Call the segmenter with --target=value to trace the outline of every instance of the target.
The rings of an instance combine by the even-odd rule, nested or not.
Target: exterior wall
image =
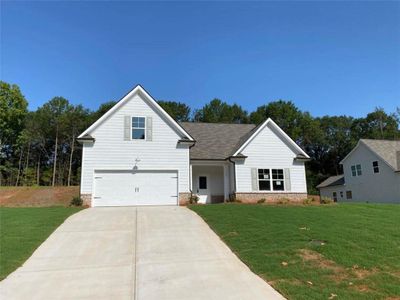
[[[238,193],[249,192],[256,192],[252,191],[251,172],[251,168],[289,168],[290,170],[291,187],[290,191],[276,192],[271,192],[280,194],[289,193],[307,193],[305,170],[304,162],[298,161],[293,161],[296,154],[295,150],[288,144],[284,140],[278,133],[268,125],[246,146],[246,148],[241,152],[248,157],[242,162],[236,162],[236,190]]]
[[[368,202],[381,202],[400,203],[400,173],[395,173],[393,169],[390,167],[381,159],[377,155],[367,148],[364,144],[360,143],[357,149],[355,149],[343,163],[343,167],[345,179],[345,190],[352,190],[352,200],[343,199],[343,201]],[[351,173],[351,165],[361,164],[362,175],[360,176],[353,177]],[[372,161],[378,161],[380,173],[373,173]]]
[[[335,186],[320,188],[320,196],[323,197],[327,197],[333,200],[333,192],[336,192],[337,194],[337,201],[340,202],[344,202],[349,200],[346,200],[346,186],[342,185],[338,185],[336,186]],[[342,193],[343,196],[341,196],[341,191]]]
[[[93,194],[93,178],[94,170],[99,169],[104,169],[127,170],[131,169],[136,165],[135,159],[141,160],[137,164],[138,169],[149,169],[178,170],[178,184],[179,192],[189,192],[189,149],[187,145],[179,146],[176,142],[181,138],[175,129],[165,122],[163,116],[157,112],[144,101],[139,94],[135,94],[118,110],[91,132],[91,134],[95,139],[95,143],[83,143],[83,155],[81,185],[81,196]],[[124,115],[152,117],[152,141],[136,140],[124,141]]]
[[[307,193],[260,193],[256,192],[258,193],[236,193],[236,200],[237,200],[243,203],[258,203],[256,202],[264,198],[266,203],[276,203],[283,200],[289,200],[292,202],[301,202],[305,199],[307,198]]]
[[[198,176],[207,176],[207,187],[209,191],[211,198],[210,200],[216,199],[222,197],[223,202],[224,190],[224,173],[222,165],[215,166],[211,166],[193,165],[192,168],[193,190],[193,193],[198,193]]]
[[[92,194],[81,194],[80,196],[83,201],[83,206],[90,206],[88,207],[92,206]]]
[[[179,205],[185,205],[189,204],[189,200],[191,195],[191,193],[179,193]]]

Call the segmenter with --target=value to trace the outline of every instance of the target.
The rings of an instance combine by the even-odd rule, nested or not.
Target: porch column
[[[224,184],[224,201],[228,201],[229,199],[229,187],[230,183],[229,178],[229,166],[227,165],[223,165]]]

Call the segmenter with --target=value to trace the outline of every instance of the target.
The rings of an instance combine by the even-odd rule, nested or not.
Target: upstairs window
[[[361,176],[362,174],[361,166],[362,165],[358,164],[356,165],[357,175],[357,176]]]
[[[353,177],[354,177],[358,174],[356,174],[356,169],[355,165],[352,165],[351,168],[351,172]]]
[[[375,173],[379,173],[379,166],[378,161],[373,161],[372,166],[373,164],[373,172]]]
[[[353,177],[357,176],[361,176],[362,174],[362,172],[361,165],[359,164],[355,165],[352,165],[351,168],[351,172]]]
[[[146,125],[146,118],[144,117],[132,117],[132,139],[136,139],[143,140],[145,139]]]

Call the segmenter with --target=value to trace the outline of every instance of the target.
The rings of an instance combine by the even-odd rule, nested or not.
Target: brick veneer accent
[[[80,196],[83,201],[83,205],[86,206],[87,206],[91,207],[92,205],[92,200],[91,202],[92,196],[92,194],[81,194]]]
[[[189,198],[190,200],[191,193],[187,193],[189,192],[185,193],[179,193],[179,205],[187,205],[189,202]]]
[[[257,203],[257,201],[262,199],[266,199],[266,203],[274,203],[284,199],[288,199],[292,202],[300,202],[305,199],[307,198],[307,193],[253,193],[249,192],[251,193],[236,193],[236,200],[238,200],[242,202],[243,203]]]

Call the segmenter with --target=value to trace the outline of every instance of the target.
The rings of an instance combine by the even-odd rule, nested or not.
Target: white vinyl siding
[[[243,149],[242,153],[248,157],[242,162],[236,162],[237,192],[250,192],[254,191],[252,184],[252,169],[289,169],[285,172],[288,174],[286,183],[291,186],[285,190],[295,193],[306,193],[307,191],[305,172],[304,162],[294,160],[297,151],[287,144],[279,133],[278,133],[268,125]],[[278,193],[286,191],[274,191]],[[269,192],[267,191],[258,191],[261,192]]]
[[[164,118],[144,101],[139,94],[136,94],[122,106],[105,120],[99,126],[95,128],[91,134],[95,139],[95,144],[84,143],[83,148],[83,156],[81,186],[81,194],[92,194],[92,190],[94,170],[102,170],[106,169],[121,170],[127,170],[131,169],[136,165],[139,170],[177,170],[179,181],[178,186],[179,192],[189,192],[189,151],[188,146],[181,146],[177,144],[178,140],[182,137],[171,126],[164,121]],[[152,133],[151,142],[145,141],[128,140],[124,139],[124,118],[127,116],[144,116],[152,119]]]

